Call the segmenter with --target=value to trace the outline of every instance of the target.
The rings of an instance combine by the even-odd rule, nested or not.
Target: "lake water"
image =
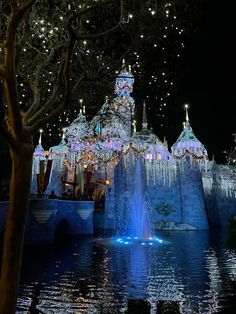
[[[143,243],[126,244],[115,242],[110,238],[91,238],[81,237],[72,239],[66,243],[61,243],[54,245],[29,247],[25,250],[17,313],[53,313],[57,314],[68,313],[124,313],[127,308],[127,300],[131,298],[139,298],[148,300],[151,304],[153,314],[155,310],[155,305],[158,300],[170,300],[179,302],[181,313],[233,313],[236,309],[236,235],[229,237],[226,233],[218,232],[197,231],[199,232],[175,232],[159,233],[158,237],[163,241],[152,243]]]

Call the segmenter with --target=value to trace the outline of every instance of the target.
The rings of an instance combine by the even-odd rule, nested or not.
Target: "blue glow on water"
[[[25,250],[17,309],[16,314],[30,313],[35,305],[40,313],[62,313],[63,309],[70,309],[75,313],[101,313],[101,308],[106,313],[125,313],[127,309],[128,299],[138,298],[151,301],[151,313],[156,313],[156,305],[158,300],[167,300],[178,301],[181,305],[181,313],[185,314],[200,313],[235,313],[235,281],[236,247],[234,235],[233,236],[233,244],[227,233],[223,232],[197,231],[199,232],[161,232],[150,240],[137,239],[133,242],[120,236],[114,239],[108,238],[99,239],[81,237],[72,239],[68,244],[52,246],[31,246]],[[148,241],[155,244],[149,246]],[[130,242],[126,246],[125,242]]]
[[[147,245],[145,244],[153,245],[166,244],[169,242],[158,237],[150,237],[146,239],[139,239],[138,237],[124,236],[126,237],[122,237],[114,238],[112,239],[112,243],[114,243],[120,245],[134,244],[137,245],[141,244],[142,245]]]

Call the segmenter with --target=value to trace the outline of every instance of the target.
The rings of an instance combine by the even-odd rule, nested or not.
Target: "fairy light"
[[[142,43],[140,50],[137,46],[134,52],[128,61],[132,66],[132,72],[135,76],[135,84],[139,84],[138,81],[140,77],[144,82],[142,86],[144,92],[149,95],[147,105],[151,107],[151,110],[155,110],[154,118],[158,112],[162,113],[158,117],[157,123],[162,126],[165,122],[166,110],[171,102],[174,89],[175,89],[175,81],[174,72],[172,59],[170,62],[170,55],[176,60],[181,58],[184,47],[182,37],[184,33],[184,29],[179,20],[179,15],[173,0],[164,2],[158,11],[151,1],[148,6],[147,13],[153,24],[160,18],[159,11],[163,19],[162,25],[154,34],[149,45],[150,49],[147,56],[147,51],[143,52],[142,47],[149,39],[150,34],[145,32],[145,27],[141,30],[139,35]],[[39,40],[39,49],[45,56],[49,56],[52,46],[52,42],[61,36],[61,28],[59,25],[66,20],[66,11],[57,16],[57,24],[41,17],[37,18],[33,21],[33,28],[34,32],[31,36],[32,40]],[[73,121],[78,113],[78,109],[72,104],[58,119],[54,126],[50,124],[51,132],[48,132],[49,125],[44,131],[45,137],[52,133],[50,141],[54,143],[56,139],[55,134],[61,134],[61,125],[67,125]],[[81,51],[88,61],[91,55],[99,65],[103,64],[104,68],[111,69],[113,67],[107,64],[103,55],[103,51],[94,56],[91,41],[86,39],[81,42],[79,47],[75,52],[76,58],[81,56]],[[42,101],[45,101],[51,94],[53,90],[53,80],[55,77],[55,70],[53,67],[42,73],[42,79],[47,87],[43,89]],[[23,82],[19,82],[20,105],[23,107],[28,98],[30,92]],[[82,94],[78,96],[79,100],[79,105],[83,113],[87,112],[88,117],[90,113],[90,102]],[[149,65],[153,57],[148,58],[152,53],[159,56],[158,65],[156,68]],[[134,20],[135,16],[134,12],[130,10],[125,20]],[[85,16],[84,20],[85,26],[91,24],[92,20],[90,16]],[[29,48],[27,45],[22,52],[27,55]],[[59,68],[60,60],[56,59],[54,65]],[[150,71],[145,73],[145,67],[148,62]],[[79,5],[76,10],[84,9],[87,6]],[[29,78],[35,79],[35,68],[34,74],[30,74]],[[73,87],[74,78],[70,78],[71,84]],[[69,10],[70,5],[66,5],[66,10]],[[153,91],[157,91],[158,96],[154,95]],[[25,69],[26,65],[22,63],[22,68]],[[82,96],[87,107],[84,106]],[[61,94],[57,97],[64,98]]]

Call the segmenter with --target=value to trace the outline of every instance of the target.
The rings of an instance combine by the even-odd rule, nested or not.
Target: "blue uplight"
[[[163,243],[163,240],[158,238],[155,238],[155,242],[156,241],[160,243]]]
[[[114,242],[121,245],[121,244],[130,245],[149,245],[153,246],[154,245],[156,246],[160,244],[166,244],[167,242],[157,237],[142,238],[142,239],[136,236],[135,237],[129,236],[124,236],[126,237],[122,237],[114,238],[113,241]]]

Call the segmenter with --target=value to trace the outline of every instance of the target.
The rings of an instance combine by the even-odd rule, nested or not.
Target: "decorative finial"
[[[63,128],[62,131],[62,140],[66,139],[65,138],[66,128]]]
[[[131,72],[131,65],[129,65],[128,68],[129,68],[129,72]]]
[[[125,59],[122,59],[122,68],[126,67],[125,66]]]
[[[183,122],[183,129],[187,128],[186,127],[186,122]]]
[[[79,112],[81,116],[83,114],[82,109],[81,107],[80,109],[80,112]]]
[[[85,116],[86,110],[85,104],[82,108],[82,111]]]
[[[184,106],[186,113],[186,122],[189,122],[189,118],[188,113],[189,106],[190,105],[186,104]]]
[[[136,131],[136,120],[133,120],[133,132],[135,135]]]
[[[146,105],[145,101],[144,100],[143,107],[143,114],[142,125],[142,129],[147,129],[147,124],[148,126],[147,120]]]
[[[39,139],[39,143],[41,146],[42,140],[42,136],[43,130],[41,129],[39,130],[40,134]]]
[[[106,96],[106,102],[108,102],[108,96]]]

